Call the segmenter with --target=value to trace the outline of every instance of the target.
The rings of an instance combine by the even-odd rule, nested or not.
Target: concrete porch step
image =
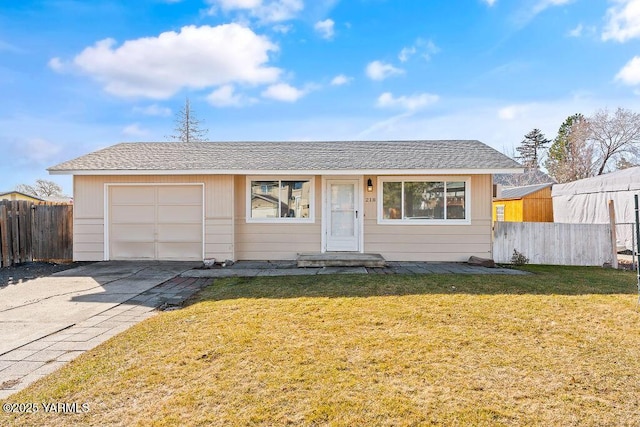
[[[386,266],[386,260],[380,254],[345,252],[328,252],[326,253],[312,253],[298,254],[297,263],[297,267],[371,267],[373,268]]]

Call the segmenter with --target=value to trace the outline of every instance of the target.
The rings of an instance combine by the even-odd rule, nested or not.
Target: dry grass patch
[[[640,417],[640,313],[636,310],[635,276],[629,272],[584,268],[528,267],[535,275],[514,277],[442,275],[416,276],[327,276],[217,280],[185,309],[156,316],[88,353],[52,375],[9,399],[13,402],[74,402],[90,404],[90,413],[77,415],[36,414],[13,417],[0,413],[1,425],[339,425],[637,425]]]

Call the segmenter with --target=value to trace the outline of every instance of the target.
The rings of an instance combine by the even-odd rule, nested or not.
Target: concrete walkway
[[[231,266],[222,268],[218,267],[210,269],[192,269],[181,274],[182,277],[203,278],[242,277],[271,276],[312,275],[337,274],[476,274],[521,275],[530,273],[510,268],[489,268],[478,266],[472,266],[465,263],[445,262],[387,262],[387,266],[382,268],[358,267],[334,267],[296,268],[296,261],[239,261]]]
[[[65,271],[49,276],[9,286],[0,290],[0,384],[0,398],[4,398],[57,369],[83,352],[96,346],[140,321],[152,316],[156,308],[163,305],[177,305],[208,283],[209,279],[193,279],[176,277],[181,273],[195,267],[200,263],[168,262],[100,262]]]

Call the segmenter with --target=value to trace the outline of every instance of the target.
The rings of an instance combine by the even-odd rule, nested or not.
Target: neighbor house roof
[[[42,201],[43,199],[37,196],[32,195],[17,191],[13,190],[11,191],[3,191],[5,192],[0,191],[0,199],[4,196],[8,196],[14,194],[23,196],[31,199],[36,200]]]
[[[431,140],[427,141],[352,141],[330,142],[211,142],[185,143],[166,142],[154,143],[121,143],[54,166],[48,169],[51,174],[175,174],[214,173],[218,174],[304,172],[343,173],[392,172],[423,171],[480,173],[521,172],[522,168],[518,163],[483,143],[473,140]]]
[[[508,188],[503,189],[500,197],[495,200],[519,199],[532,194],[543,189],[550,187],[555,184],[551,183],[542,184]]]

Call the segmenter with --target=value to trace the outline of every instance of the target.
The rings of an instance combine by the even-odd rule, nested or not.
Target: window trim
[[[245,217],[246,223],[277,224],[308,223],[315,223],[315,176],[288,176],[260,175],[255,175],[251,176],[246,176],[245,193],[246,210]],[[252,218],[251,213],[251,181],[279,181],[280,183],[283,181],[309,181],[311,185],[309,199],[309,218],[304,218],[279,217],[277,218]]]
[[[464,176],[448,175],[446,176],[378,176],[377,181],[377,224],[384,225],[471,225],[471,176]],[[383,182],[465,182],[465,219],[384,219],[383,211],[384,207],[383,190]],[[403,210],[404,208],[404,194],[401,194],[401,204]]]

